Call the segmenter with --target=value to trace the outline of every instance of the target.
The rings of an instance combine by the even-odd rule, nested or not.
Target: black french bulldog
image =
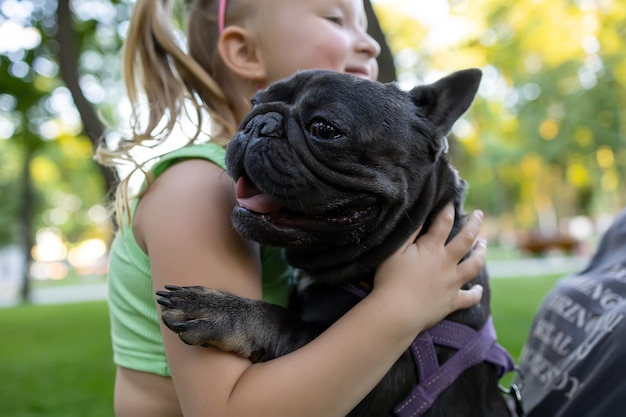
[[[465,220],[463,205],[466,184],[446,159],[447,135],[456,121],[471,105],[480,83],[481,72],[475,68],[454,73],[430,85],[419,86],[406,93],[395,85],[373,82],[345,74],[321,70],[304,71],[271,86],[255,96],[252,109],[228,146],[226,160],[229,174],[236,180],[239,203],[232,215],[233,225],[241,235],[265,245],[284,248],[287,261],[306,273],[310,279],[297,292],[289,310],[271,304],[201,287],[168,287],[169,291],[159,291],[163,322],[187,344],[210,346],[234,352],[255,362],[269,360],[292,352],[312,340],[360,300],[357,296],[338,285],[344,283],[372,284],[375,269],[422,224],[424,233],[438,212],[451,201],[455,204],[456,218],[451,237],[458,232]],[[493,365],[483,362],[468,369],[439,397],[423,416],[508,416],[509,412],[498,388],[498,373]],[[350,416],[391,416],[396,405],[411,392],[419,378],[408,350],[372,392],[351,412]],[[481,283],[485,289],[482,301],[472,308],[454,313],[447,318],[480,330],[490,316],[488,276],[484,269],[471,283]],[[444,363],[457,350],[437,346],[438,362]]]

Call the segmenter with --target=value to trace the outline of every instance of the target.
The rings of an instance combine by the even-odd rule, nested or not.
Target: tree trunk
[[[32,255],[31,251],[34,246],[33,220],[34,204],[34,193],[30,174],[31,162],[34,155],[34,151],[28,139],[25,148],[24,161],[22,166],[21,185],[22,194],[20,200],[19,221],[19,229],[22,241],[23,259],[22,279],[20,285],[20,296],[22,302],[29,302],[31,293],[30,278],[30,268],[32,261]]]
[[[74,29],[72,16],[69,4],[70,0],[59,0],[57,10],[57,24],[58,28],[55,37],[59,45],[59,52],[58,57],[61,76],[73,99],[75,105],[81,117],[84,131],[90,139],[94,147],[103,139],[105,132],[104,127],[91,103],[85,97],[79,85],[79,73],[78,69],[79,53],[76,43],[77,35]],[[115,187],[118,181],[117,173],[114,169],[97,164],[100,168],[105,184],[108,198],[112,198]]]

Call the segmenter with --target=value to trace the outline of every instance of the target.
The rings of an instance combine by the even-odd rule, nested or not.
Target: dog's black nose
[[[246,133],[255,137],[270,137],[283,138],[284,136],[283,116],[279,113],[275,112],[270,112],[268,113],[260,114],[251,119],[248,123],[245,128]]]

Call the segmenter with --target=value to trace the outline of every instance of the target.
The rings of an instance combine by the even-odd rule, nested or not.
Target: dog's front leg
[[[293,351],[312,340],[318,332],[315,326],[304,323],[284,308],[258,300],[248,299],[226,292],[199,286],[178,287],[174,286],[166,286],[167,291],[157,291],[157,301],[162,307],[162,319],[168,328],[179,334],[180,339],[189,345],[212,346],[221,350],[235,353],[254,362],[266,361]]]

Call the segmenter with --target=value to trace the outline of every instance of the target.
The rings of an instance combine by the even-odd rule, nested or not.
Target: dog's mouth
[[[346,204],[317,212],[310,206],[311,211],[303,211],[290,208],[283,202],[263,192],[245,175],[236,180],[236,196],[239,206],[252,214],[260,217],[263,221],[267,221],[279,226],[293,228],[322,230],[326,227],[333,228],[340,226],[355,226],[365,219],[370,217],[373,211],[374,203],[371,198],[358,198]]]

